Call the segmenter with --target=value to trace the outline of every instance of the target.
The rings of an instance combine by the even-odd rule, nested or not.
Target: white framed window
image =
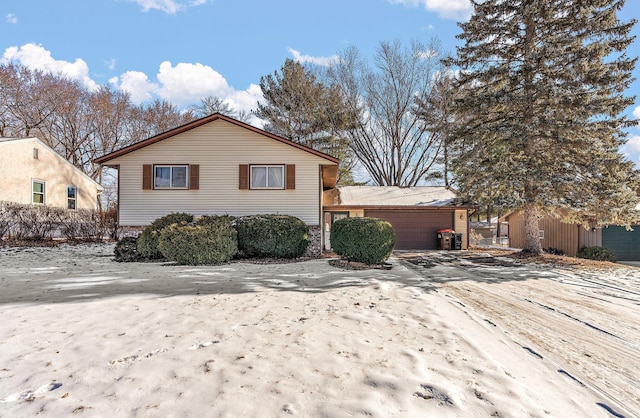
[[[539,239],[544,239],[544,230],[539,230]]]
[[[250,187],[252,189],[285,189],[284,165],[252,165],[250,168],[250,178],[251,182]]]
[[[156,165],[154,168],[154,189],[184,189],[188,188],[188,165]]]
[[[46,200],[45,201],[46,189],[46,184],[44,181],[36,180],[32,180],[32,203],[37,204],[45,204]]]
[[[69,209],[73,210],[77,209],[77,187],[75,186],[68,186],[67,189],[67,209]]]

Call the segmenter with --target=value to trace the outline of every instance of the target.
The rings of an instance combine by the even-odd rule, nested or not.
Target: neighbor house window
[[[75,210],[77,207],[77,188],[74,186],[68,186],[67,189],[67,209],[70,209]]]
[[[45,181],[33,180],[32,183],[32,203],[41,204],[45,204]]]
[[[250,167],[251,189],[285,189],[284,169],[284,165],[254,165]]]
[[[154,168],[154,189],[172,188],[187,189],[187,174],[188,166],[184,165],[176,166],[164,166],[156,165]]]

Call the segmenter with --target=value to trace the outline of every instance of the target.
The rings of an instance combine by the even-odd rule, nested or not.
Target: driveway
[[[464,308],[473,311],[489,324],[501,330],[530,351],[533,359],[551,361],[559,372],[580,385],[585,385],[609,397],[635,415],[640,414],[640,282],[640,269],[633,267],[616,267],[594,270],[571,269],[525,263],[506,257],[496,257],[476,252],[431,252],[422,254],[402,254],[402,258],[447,297]]]

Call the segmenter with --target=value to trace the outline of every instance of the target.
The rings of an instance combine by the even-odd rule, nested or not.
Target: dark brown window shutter
[[[151,190],[152,188],[152,165],[148,164],[144,164],[143,167],[142,186],[143,190]]]
[[[239,167],[239,189],[245,190],[249,189],[249,165],[244,164],[240,164]]]
[[[199,188],[199,165],[190,165],[189,168],[189,189],[194,190],[198,190]]]
[[[287,164],[286,167],[286,189],[291,190],[295,189],[295,165],[293,164]]]

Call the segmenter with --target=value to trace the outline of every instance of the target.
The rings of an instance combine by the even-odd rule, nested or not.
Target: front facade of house
[[[104,188],[48,146],[38,138],[30,138],[0,138],[0,176],[4,184],[0,188],[0,201],[59,207],[72,210],[79,209],[96,209],[99,195]]]
[[[438,248],[437,231],[443,229],[451,229],[463,234],[462,249],[468,249],[468,208],[455,205],[456,194],[448,188],[431,186],[404,188],[392,186],[342,186],[324,192],[324,249],[330,249],[330,229],[333,222],[346,217],[372,217],[390,221],[396,233],[396,250],[432,250]]]
[[[97,163],[118,169],[119,225],[131,227],[143,227],[160,217],[173,212],[185,212],[195,215],[222,215],[243,216],[255,214],[282,214],[298,217],[319,234],[322,215],[322,189],[335,186],[338,164],[337,159],[217,113],[195,121],[97,159]]]

